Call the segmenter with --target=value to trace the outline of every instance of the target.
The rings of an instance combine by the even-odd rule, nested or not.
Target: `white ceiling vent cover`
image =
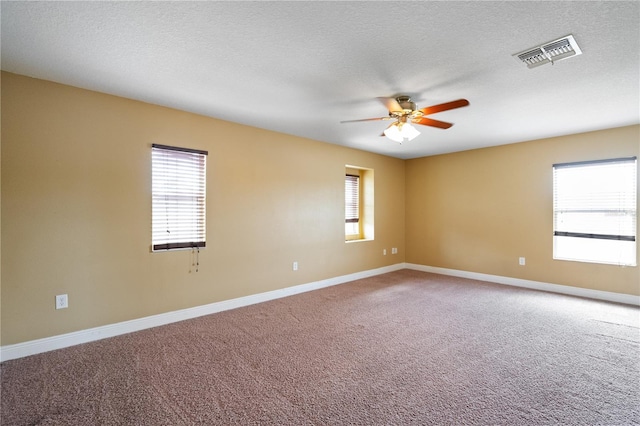
[[[544,64],[556,62],[570,57],[580,55],[582,52],[577,43],[572,35],[568,35],[559,39],[547,43],[541,46],[535,47],[513,55],[520,61],[526,64],[530,69]]]

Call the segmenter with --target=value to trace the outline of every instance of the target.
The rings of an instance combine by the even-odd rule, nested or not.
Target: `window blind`
[[[553,166],[554,250],[554,258],[615,264],[636,265],[637,161],[635,157],[585,162],[557,164]]]
[[[204,151],[153,144],[152,149],[152,247],[154,251],[186,248],[205,247],[206,241],[205,211],[206,207],[206,158],[208,153]]]
[[[359,219],[359,176],[355,175],[345,175],[345,223],[358,223]]]
[[[345,236],[354,236],[360,234],[360,227],[359,220],[360,222],[359,184],[360,176],[347,174],[345,177]]]

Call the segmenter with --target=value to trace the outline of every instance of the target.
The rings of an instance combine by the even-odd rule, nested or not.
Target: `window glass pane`
[[[621,265],[635,265],[636,253],[636,243],[633,241],[625,241],[568,237],[554,236],[554,259]]]
[[[356,221],[355,223],[351,222],[353,223],[345,223],[345,235],[354,235],[359,234],[359,225]]]

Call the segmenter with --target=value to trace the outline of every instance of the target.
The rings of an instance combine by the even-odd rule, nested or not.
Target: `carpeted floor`
[[[407,270],[397,272],[113,338],[1,363],[1,425],[218,425],[241,424],[316,425],[431,425],[640,425],[640,308],[589,300]]]

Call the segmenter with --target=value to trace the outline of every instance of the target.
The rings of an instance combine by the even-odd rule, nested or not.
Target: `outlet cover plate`
[[[68,297],[67,293],[62,295],[57,295],[56,298],[56,309],[61,309],[68,308]]]

